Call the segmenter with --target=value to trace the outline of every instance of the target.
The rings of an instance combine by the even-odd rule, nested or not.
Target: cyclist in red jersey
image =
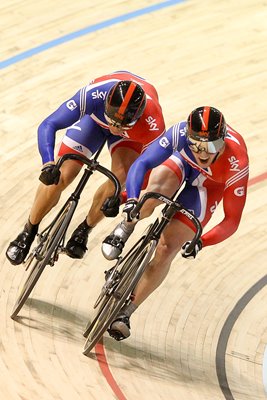
[[[53,113],[46,118],[40,125],[38,129],[38,143],[43,165],[40,176],[41,183],[38,188],[28,220],[22,232],[10,243],[6,252],[7,257],[12,264],[17,265],[23,262],[37,233],[39,224],[43,218],[59,200],[61,193],[73,180],[77,175],[82,167],[81,163],[71,160],[64,163],[60,173],[55,167],[55,159],[54,152],[56,131],[67,128],[58,152],[57,157],[67,153],[80,153],[90,158],[101,146],[106,139],[111,156],[111,169],[123,186],[129,167],[148,145],[165,132],[165,124],[156,88],[144,79],[126,71],[118,71],[107,75],[97,78],[81,89],[72,97],[66,101]],[[103,213],[100,209],[105,200],[111,196],[113,191],[112,183],[108,181],[97,189],[87,217],[76,229],[69,240],[66,247],[68,255],[73,258],[82,258],[87,249],[88,234],[103,217]],[[116,216],[119,210],[119,204],[113,205],[106,200],[104,214],[111,217]]]
[[[127,176],[126,187],[128,198],[123,210],[124,219],[104,241],[102,247],[102,252],[107,259],[117,258],[130,234],[124,232],[132,232],[137,221],[132,219],[131,214],[134,209],[141,190],[142,179],[147,170],[152,169],[147,190],[159,192],[171,197],[180,188],[177,200],[196,215],[204,228],[212,216],[221,200],[223,200],[224,219],[203,235],[193,251],[189,253],[187,248],[193,236],[194,227],[192,223],[179,212],[166,228],[161,237],[155,255],[136,288],[133,301],[122,310],[111,326],[109,332],[115,339],[120,340],[130,336],[129,317],[142,302],[160,285],[168,273],[171,263],[179,250],[184,258],[194,258],[202,248],[219,243],[231,236],[238,229],[246,199],[249,168],[247,149],[244,141],[240,134],[227,125],[221,112],[215,108],[204,106],[193,110],[186,121],[181,121],[170,128],[163,137],[156,140],[132,165]],[[150,215],[158,202],[150,200],[150,205],[141,210],[141,218]],[[124,228],[131,224],[131,230]]]

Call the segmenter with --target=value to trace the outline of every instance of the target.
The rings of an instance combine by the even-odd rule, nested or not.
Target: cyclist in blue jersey
[[[40,182],[28,220],[20,234],[10,243],[6,252],[6,256],[13,265],[21,264],[24,260],[38,231],[39,225],[43,218],[57,203],[63,190],[72,182],[82,168],[81,162],[69,160],[64,163],[60,172],[55,167],[55,159],[67,153],[75,153],[82,154],[89,158],[97,151],[106,139],[111,157],[111,169],[123,186],[129,167],[146,147],[150,143],[165,132],[165,124],[157,92],[153,85],[142,78],[127,71],[119,71],[95,79],[62,104],[59,108],[45,119],[38,128],[38,144],[43,164],[40,176]],[[67,254],[73,258],[82,258],[87,250],[88,234],[104,216],[115,217],[119,210],[119,204],[111,204],[108,200],[114,190],[112,184],[109,180],[98,188],[93,198],[92,205],[86,218],[74,231],[66,246]],[[56,131],[67,128],[57,155],[55,153],[55,143]],[[104,202],[104,214],[100,209]]]
[[[147,171],[152,169],[147,191],[156,191],[171,197],[178,190],[178,202],[195,214],[204,228],[212,216],[221,200],[223,200],[224,219],[207,232],[204,233],[192,252],[188,253],[187,248],[194,235],[195,228],[191,221],[178,212],[169,223],[161,237],[155,254],[134,292],[133,300],[123,308],[116,319],[111,325],[109,332],[115,339],[120,340],[130,336],[130,328],[129,317],[142,302],[160,285],[166,276],[173,260],[179,250],[184,258],[194,258],[202,248],[219,243],[231,236],[238,229],[246,199],[249,168],[249,163],[246,145],[242,136],[233,129],[225,122],[224,117],[220,111],[213,107],[203,106],[192,111],[186,121],[181,121],[170,128],[165,135],[155,141],[147,149],[132,165],[127,176],[126,187],[128,198],[123,210],[124,219],[103,242],[102,251],[105,257],[110,260],[118,257],[125,243],[133,230],[138,218],[133,218],[132,213],[139,197],[144,176]],[[141,211],[141,218],[150,215],[158,203],[151,200]]]

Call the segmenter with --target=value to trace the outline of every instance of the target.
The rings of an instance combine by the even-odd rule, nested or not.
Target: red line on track
[[[267,172],[265,172],[255,177],[250,179],[248,183],[249,186],[251,186],[264,180],[267,179]]]
[[[102,342],[99,342],[95,347],[96,357],[102,372],[108,383],[111,388],[118,399],[119,400],[127,400],[126,398],[119,387],[110,370],[108,364],[107,359],[105,354],[105,350]]]
[[[119,387],[110,370],[108,364],[105,352],[104,346],[102,342],[99,342],[95,347],[96,357],[102,372],[105,378],[118,400],[127,400],[126,398]],[[250,179],[247,186],[251,186],[264,180],[267,179],[267,172],[265,172],[255,177]]]

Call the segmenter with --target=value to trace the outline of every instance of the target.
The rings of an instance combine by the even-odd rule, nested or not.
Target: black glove
[[[198,253],[202,248],[203,247],[202,242],[200,239],[196,244],[192,251],[191,252],[187,252],[187,249],[188,247],[191,243],[191,241],[188,241],[183,244],[181,249],[181,253],[182,257],[189,259],[194,259]]]
[[[136,206],[137,205],[137,201],[134,199],[129,199],[125,204],[124,209],[123,207],[122,215],[124,218],[126,222],[136,222],[138,221],[140,216],[138,214],[133,218],[131,214],[132,214],[132,212]]]
[[[41,173],[39,177],[39,180],[47,186],[55,184],[57,185],[58,184],[61,172],[59,170],[56,165],[52,164],[48,164],[42,168]]]
[[[111,196],[113,197],[108,197],[104,202],[101,208],[101,210],[106,217],[115,217],[117,216],[119,212],[120,203],[120,198],[118,198]]]

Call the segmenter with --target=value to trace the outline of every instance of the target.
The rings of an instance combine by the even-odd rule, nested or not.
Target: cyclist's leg
[[[149,269],[152,273],[145,272],[136,288],[134,295],[134,300],[127,304],[121,309],[116,318],[111,325],[109,332],[111,336],[120,338],[120,340],[127,338],[130,334],[130,317],[137,308],[162,282],[168,273],[172,260],[176,254],[176,246],[177,234],[167,228],[163,234],[167,236],[162,236],[153,259],[149,264],[146,270]],[[159,192],[170,197],[176,192],[183,182],[185,174],[184,162],[178,158],[171,157],[166,162],[152,170],[149,179],[145,192]],[[155,207],[163,204],[156,200],[148,200],[145,204],[141,212],[141,218],[146,218],[154,211]],[[188,233],[188,237],[192,238],[193,234],[190,228]],[[174,236],[174,241],[169,237]],[[163,268],[158,268],[159,264]],[[151,283],[149,280],[151,277]]]
[[[184,180],[186,167],[185,161],[181,158],[173,155],[163,163],[157,167],[152,170],[149,179],[148,184],[144,192],[157,192],[169,197],[172,197],[176,191],[180,188]],[[140,219],[146,218],[152,214],[154,210],[158,205],[162,205],[161,201],[150,199],[144,205],[141,211]]]
[[[102,132],[96,123],[92,120],[90,116],[86,115],[81,119],[67,129],[59,148],[57,159],[64,154],[73,153],[85,155],[86,157],[90,158],[93,153],[99,148],[104,139]],[[83,164],[78,161],[68,160],[61,166],[61,173],[58,185],[47,186],[40,183],[33,206],[30,215],[30,219],[32,223],[38,223],[57,203],[63,190],[75,179],[81,169]],[[93,135],[93,132],[96,138],[94,140],[90,140]],[[99,128],[99,132],[95,131]]]
[[[58,185],[47,186],[42,183],[38,186],[30,213],[29,218],[22,231],[9,245],[6,254],[7,257],[12,264],[17,265],[21,264],[26,257],[37,233],[39,224],[43,218],[57,203],[60,197],[62,191],[75,177],[78,173],[81,167],[75,163],[67,161],[62,167],[60,180]]]
[[[172,220],[163,233],[161,237],[154,256],[143,275],[135,290],[133,303],[138,306],[163,282],[169,271],[172,262],[184,242],[192,239],[194,235],[194,231],[182,222],[178,220]]]
[[[130,167],[139,155],[143,146],[139,143],[128,140],[121,139],[115,143],[111,148],[112,165],[111,168],[112,172],[116,175],[121,184],[122,189],[125,183],[127,174]],[[126,224],[120,223],[108,237],[104,239],[104,242],[102,250],[106,258],[112,260],[116,258],[121,252],[124,245],[134,228],[134,224]],[[106,198],[112,195],[114,189],[111,182],[107,182],[99,188],[95,196],[96,203],[93,204],[88,216],[89,221],[94,221],[102,219],[103,215],[102,212],[97,212]],[[113,246],[110,242],[114,238],[118,246]],[[96,208],[92,207],[96,204]]]
[[[28,222],[26,223],[22,232],[10,243],[6,252],[6,256],[12,264],[17,265],[23,262],[29,251],[32,243],[38,230],[38,226],[43,218],[57,203],[63,190],[70,184],[80,171],[82,165],[74,161],[69,160],[64,163],[61,169],[61,174],[59,183],[56,185],[47,186],[41,183],[37,189],[34,201],[30,213]],[[74,143],[82,148],[82,153],[87,152],[86,156],[90,155],[91,151],[77,141],[84,136],[80,135],[87,129],[88,121],[89,116],[85,116],[73,127],[68,128],[61,145],[59,152],[59,157],[65,153],[76,152]],[[77,137],[77,132],[79,132],[80,137]]]
[[[146,300],[164,280],[168,273],[172,262],[184,242],[192,239],[194,235],[194,227],[187,223],[188,219],[179,218],[183,215],[179,212],[169,224],[166,228],[161,237],[154,256],[141,278],[133,294],[133,300],[120,311],[117,317],[111,325],[111,329],[121,332],[122,335],[129,330],[129,319],[131,315],[142,302]],[[164,167],[158,172],[162,173],[151,177],[150,184],[147,189],[164,193],[170,197],[172,189],[176,190],[184,180],[190,178],[193,182],[195,179],[195,171],[186,165],[184,169],[179,161],[183,161],[178,154],[173,156],[164,163]],[[207,223],[211,216],[207,203],[209,198],[213,197],[212,193],[215,193],[219,202],[221,196],[216,187],[209,191],[209,196],[203,197],[201,191],[203,189],[196,186],[186,185],[181,192],[180,195],[183,201],[179,197],[178,200],[186,207],[194,211],[197,216],[203,215],[203,226]],[[152,209],[148,207],[145,217]],[[164,187],[166,181],[172,184]]]
[[[89,158],[101,147],[106,138],[105,130],[100,127],[89,115],[85,115],[84,117],[68,129],[59,150],[59,156],[68,153],[75,153],[83,155]],[[74,231],[66,245],[66,251],[69,256],[73,258],[82,258],[87,249],[88,236],[93,227],[88,224],[85,219]],[[72,161],[76,166],[72,168],[72,171],[77,170],[79,171],[83,164],[78,161]]]
[[[184,161],[182,161],[178,158],[175,158],[175,160],[169,159],[164,163],[151,171],[147,187],[145,191],[148,192],[152,191],[161,193],[171,197],[178,189],[182,183],[185,175]],[[126,242],[133,230],[135,224],[127,223],[123,221],[104,239],[102,247],[102,252],[105,257],[110,260],[117,258],[120,254]],[[140,219],[147,217],[153,213],[154,208],[162,203],[156,200],[148,200],[144,205],[141,211]]]
[[[41,183],[40,184],[37,190],[33,204],[30,213],[29,219],[32,224],[36,224],[40,222],[44,217],[58,202],[62,192],[74,179],[80,171],[81,167],[79,164],[74,161],[68,160],[61,166],[61,173],[59,182],[57,185],[53,185],[47,186]]]
[[[85,221],[76,228],[66,246],[67,254],[73,258],[82,258],[87,250],[88,235],[91,230],[102,220],[104,216],[101,208],[106,198],[111,196],[114,192],[114,186],[110,180],[108,180],[98,188],[94,195],[91,207]],[[132,142],[132,146],[124,144],[125,140],[107,133],[109,148],[114,144],[111,154],[111,171],[115,174],[122,185],[124,184],[129,167],[138,156],[141,150],[141,146]]]
[[[142,149],[142,145],[110,134],[109,131],[106,132],[99,127],[92,119],[90,119],[86,133],[83,131],[84,142],[87,149],[90,148],[93,154],[100,146],[106,136],[111,153],[111,171],[115,174],[122,185],[125,183],[127,172],[131,165],[138,156]],[[110,180],[108,180],[99,187],[94,195],[92,204],[87,217],[85,221],[76,228],[66,246],[67,254],[73,258],[82,258],[84,255],[87,249],[88,234],[94,226],[103,219],[103,215],[101,208],[105,199],[114,193],[114,186]],[[73,134],[71,138],[73,140],[74,134],[76,138],[79,132]],[[72,148],[76,150],[80,147],[76,145]]]
[[[187,240],[191,240],[195,233],[188,227],[181,222],[176,220],[172,220],[163,233],[158,244],[155,254],[153,258],[148,265],[145,270],[131,297],[131,301],[120,310],[110,327],[111,334],[115,331],[115,335],[120,337],[120,341],[123,338],[127,338],[130,334],[130,318],[133,312],[138,308],[140,304],[148,298],[164,280],[168,273],[172,262],[177,253],[177,249]]]
[[[138,306],[161,284],[167,275],[174,258],[180,250],[182,245],[193,237],[195,228],[191,221],[181,213],[177,213],[163,232],[154,256],[136,288],[135,293],[134,305]],[[200,174],[198,180],[198,186],[194,186],[189,183],[187,183],[179,195],[177,200],[196,215],[204,228],[211,218],[214,211],[214,205],[219,203],[223,195],[223,190],[222,185],[217,184],[210,180],[207,180],[204,176]]]

